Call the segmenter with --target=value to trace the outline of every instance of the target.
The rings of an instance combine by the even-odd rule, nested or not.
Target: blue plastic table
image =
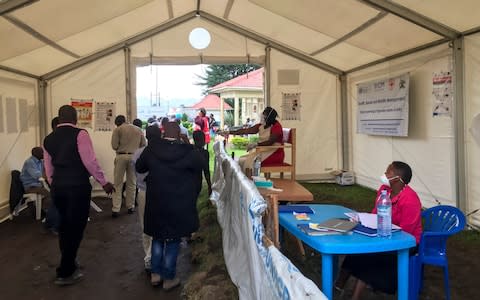
[[[398,299],[403,300],[408,300],[408,278],[409,256],[409,248],[416,246],[415,238],[411,235],[402,231],[394,232],[391,238],[386,238],[370,237],[355,233],[345,235],[313,236],[307,235],[298,228],[297,224],[310,222],[317,223],[336,217],[345,218],[344,212],[352,212],[352,210],[341,206],[333,205],[327,205],[311,204],[310,207],[314,210],[314,214],[310,214],[311,221],[299,221],[290,213],[279,213],[279,217],[280,225],[312,248],[320,252],[322,259],[322,292],[326,295],[328,299],[332,299],[333,287],[333,275],[334,257],[336,260],[336,255],[345,254],[378,253],[377,252],[398,251]]]

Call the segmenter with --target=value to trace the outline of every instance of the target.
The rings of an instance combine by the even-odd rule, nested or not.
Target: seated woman
[[[285,155],[283,148],[275,149],[256,149],[256,146],[260,146],[283,145],[283,129],[279,121],[276,120],[278,115],[275,109],[271,107],[266,107],[262,114],[261,122],[251,127],[228,132],[235,135],[254,134],[259,133],[259,139],[258,143],[249,149],[249,153],[239,158],[239,163],[245,173],[247,169],[252,169],[253,165],[253,162],[257,156],[260,156],[263,165],[282,163]]]
[[[412,176],[412,171],[408,164],[398,161],[394,161],[388,167],[385,173],[381,177],[382,184],[377,192],[376,202],[372,213],[377,213],[377,203],[382,190],[386,190],[390,196],[392,204],[392,223],[401,227],[403,231],[411,234],[416,238],[417,247],[422,233],[421,212],[421,202],[416,192],[408,185]],[[353,294],[352,299],[360,299],[362,292],[366,285],[370,285],[374,290],[378,290],[390,294],[395,294],[397,286],[397,257],[396,252],[381,253],[354,255],[350,255],[345,258],[343,265],[335,286],[337,290],[342,291],[348,278],[352,275],[358,279]],[[411,253],[416,252],[416,247],[412,249]]]

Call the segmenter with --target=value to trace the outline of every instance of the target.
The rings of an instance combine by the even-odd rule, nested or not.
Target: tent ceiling
[[[480,0],[441,0],[429,1],[407,0],[281,0],[133,0],[126,1],[66,0],[40,0],[9,13],[6,18],[0,16],[0,37],[2,44],[10,46],[0,48],[0,68],[10,68],[40,76],[62,67],[85,59],[114,45],[116,50],[124,43],[139,40],[133,37],[149,38],[148,33],[169,24],[175,24],[177,17],[183,20],[196,17],[192,14],[198,10],[201,18],[225,26],[258,42],[267,43],[285,52],[294,52],[297,56],[335,73],[352,69],[443,39],[443,34],[452,37],[459,33],[478,28],[480,23],[477,13],[480,9]],[[194,50],[184,50],[188,37],[184,28],[180,26],[176,38],[170,41],[156,37],[168,43],[163,53],[186,55]],[[195,51],[194,55],[229,56],[231,53],[222,53],[221,47],[215,47],[216,50]],[[23,0],[6,0],[12,4],[26,2]],[[228,42],[228,36],[222,36],[222,41]]]

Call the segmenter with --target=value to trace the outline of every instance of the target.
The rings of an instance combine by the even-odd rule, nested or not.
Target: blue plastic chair
[[[446,299],[450,299],[449,283],[448,276],[448,262],[446,250],[446,242],[448,237],[463,230],[466,221],[464,215],[460,210],[452,206],[440,205],[428,209],[422,212],[422,217],[424,221],[423,230],[418,250],[418,254],[410,258],[410,300],[417,299],[419,293],[422,289],[423,285],[423,272],[425,264],[443,267],[444,279],[444,286]]]

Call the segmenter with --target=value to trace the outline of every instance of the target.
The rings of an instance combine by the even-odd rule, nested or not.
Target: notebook
[[[336,218],[332,218],[332,219],[327,220],[319,224],[318,225],[319,228],[336,231],[343,232],[347,232],[352,230],[352,229],[358,224],[347,219]]]
[[[313,214],[314,212],[309,206],[305,205],[280,205],[278,208],[278,212],[281,213],[290,213],[294,212],[299,213],[304,213]]]
[[[372,237],[376,237],[377,235],[377,229],[370,228],[361,224],[357,224],[353,229],[354,232],[364,235]],[[393,229],[392,227],[392,233],[401,230],[399,229]]]
[[[308,223],[304,224],[297,224],[297,227],[302,231],[308,235],[313,236],[319,236],[332,235],[336,235],[343,234],[342,232],[330,230],[322,230],[310,228],[310,227]]]

